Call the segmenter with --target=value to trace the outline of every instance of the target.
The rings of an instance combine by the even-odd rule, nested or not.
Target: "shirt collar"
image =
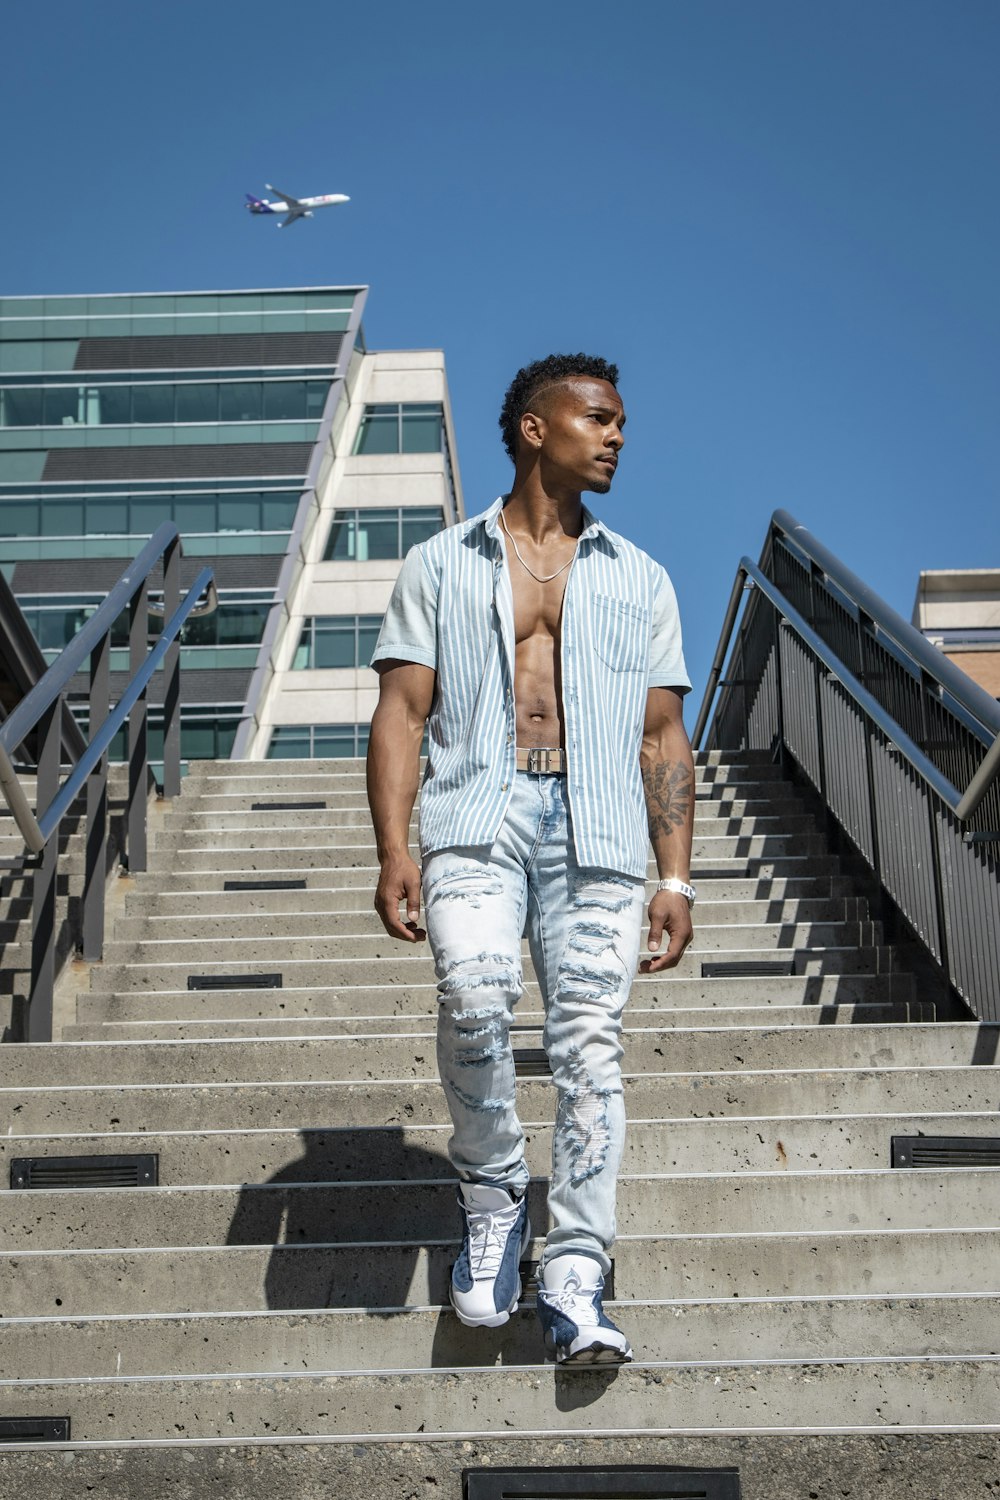
[[[601,539],[610,549],[615,556],[619,552],[612,534],[601,520],[597,518],[584,505],[583,510],[583,528],[579,541]],[[506,496],[500,496],[479,519],[479,523],[484,526],[486,533],[491,539],[498,540],[499,518]]]

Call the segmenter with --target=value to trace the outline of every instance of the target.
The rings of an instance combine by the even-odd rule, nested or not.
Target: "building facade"
[[[1000,568],[984,569],[922,571],[920,575],[912,618],[913,625],[991,696],[1000,698]]]
[[[175,520],[184,538],[184,581],[210,562],[221,600],[216,614],[189,621],[182,638],[182,754],[187,758],[363,754],[377,685],[366,657],[407,546],[462,516],[462,502],[441,352],[367,353],[362,328],[365,287],[249,291],[0,299],[0,563],[47,656],[57,655],[162,520]],[[127,663],[123,621],[120,650],[113,654],[113,691],[123,685]],[[150,699],[151,740],[155,758],[160,707],[155,690]]]

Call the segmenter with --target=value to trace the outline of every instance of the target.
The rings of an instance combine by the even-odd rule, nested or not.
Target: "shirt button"
[[[501,787],[501,791],[507,792],[509,784],[506,782],[504,782]]]

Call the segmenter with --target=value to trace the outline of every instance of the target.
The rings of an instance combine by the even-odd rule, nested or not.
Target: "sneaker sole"
[[[628,1346],[624,1349],[599,1343],[590,1345],[573,1353],[564,1352],[557,1347],[556,1354],[556,1363],[562,1366],[568,1365],[586,1367],[597,1365],[609,1365],[629,1363],[633,1361],[633,1350]]]

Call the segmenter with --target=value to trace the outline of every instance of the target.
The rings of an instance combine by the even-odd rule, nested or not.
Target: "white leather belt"
[[[518,747],[516,753],[516,766],[518,770],[540,775],[551,774],[566,774],[567,768],[566,751],[561,748],[535,748],[527,749]]]

